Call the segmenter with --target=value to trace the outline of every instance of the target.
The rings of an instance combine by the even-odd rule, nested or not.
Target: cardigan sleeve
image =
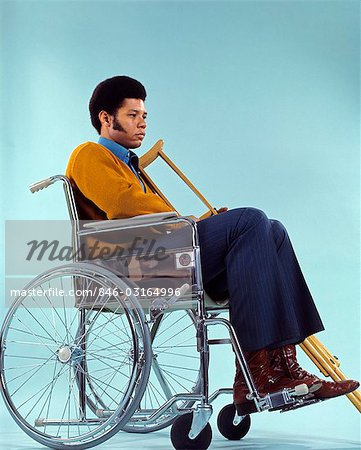
[[[75,150],[68,164],[67,173],[85,197],[89,199],[103,211],[104,211],[108,219],[125,218],[143,214],[172,211],[171,209],[158,195],[148,192],[144,192],[135,174],[130,170],[126,164],[118,160],[108,151],[95,144],[88,143]]]

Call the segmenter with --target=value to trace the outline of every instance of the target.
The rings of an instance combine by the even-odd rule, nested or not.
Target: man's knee
[[[217,225],[222,228],[230,239],[234,239],[256,227],[259,234],[262,228],[265,234],[269,234],[270,225],[270,221],[264,212],[256,208],[250,207],[244,208],[236,208],[204,220],[198,223],[198,231],[202,242],[202,236],[208,231]]]
[[[269,225],[269,220],[267,216],[263,211],[256,208],[250,207],[244,208],[238,208],[230,210],[225,214],[227,214],[232,217],[233,229],[238,233],[244,233],[256,226],[263,226],[268,229]]]
[[[281,246],[284,241],[284,240],[287,235],[287,231],[285,227],[280,221],[273,219],[270,220],[273,237],[277,247],[278,248]]]
[[[255,208],[251,207],[248,207],[244,208],[239,208],[234,211],[238,211],[239,217],[241,219],[249,225],[247,226],[252,226],[256,225],[261,222],[268,222],[269,220],[266,214],[262,210]]]

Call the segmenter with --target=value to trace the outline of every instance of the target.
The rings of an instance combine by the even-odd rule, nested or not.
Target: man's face
[[[114,116],[109,116],[110,120],[110,126],[106,128],[108,135],[107,137],[112,140],[129,149],[134,149],[140,146],[145,136],[146,128],[146,122],[147,112],[146,112],[143,100],[139,99],[124,99],[122,106],[117,111]]]

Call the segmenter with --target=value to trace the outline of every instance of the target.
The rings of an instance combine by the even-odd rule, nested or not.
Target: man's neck
[[[111,141],[118,145],[119,145],[127,150],[128,150],[130,149],[126,147],[121,143],[116,141],[109,136],[105,134],[101,133],[100,132],[99,139],[101,138],[108,139],[106,140]]]

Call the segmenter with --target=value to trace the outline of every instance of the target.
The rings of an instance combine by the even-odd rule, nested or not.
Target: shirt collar
[[[130,151],[121,145],[114,141],[101,136],[100,137],[98,141],[99,144],[105,147],[109,150],[118,158],[122,161],[127,164],[129,163],[130,153]]]
[[[127,149],[121,145],[114,141],[100,136],[98,143],[103,146],[109,150],[119,159],[129,166],[132,166],[137,173],[139,169],[139,159],[137,155],[132,151]]]

